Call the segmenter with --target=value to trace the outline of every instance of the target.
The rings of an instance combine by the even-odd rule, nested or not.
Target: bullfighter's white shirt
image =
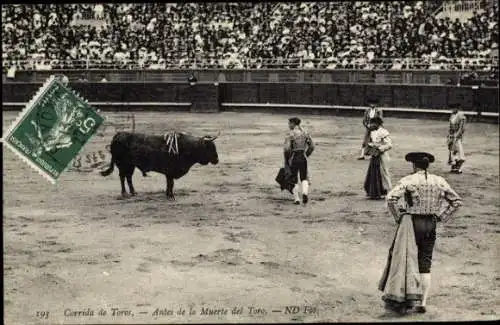
[[[379,151],[380,150],[382,155],[388,155],[387,151],[391,149],[392,147],[392,141],[389,133],[385,128],[381,127],[380,126],[377,130],[373,130],[370,134],[371,142],[379,147]]]
[[[376,111],[377,113],[377,109],[375,108],[370,108],[369,113],[369,117],[370,119],[375,117]]]

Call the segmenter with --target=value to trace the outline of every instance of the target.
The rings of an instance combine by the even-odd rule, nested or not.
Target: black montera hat
[[[435,157],[431,154],[426,152],[411,152],[407,154],[406,153],[405,159],[406,161],[416,163],[432,163],[435,161]]]
[[[372,123],[379,125],[382,125],[383,124],[383,120],[379,117],[373,117],[375,118],[371,118],[369,122]]]
[[[455,108],[459,108],[462,106],[458,103],[451,103],[450,102],[449,107],[453,109]]]
[[[367,100],[367,104],[370,105],[375,105],[379,103],[378,99],[374,98],[368,98]]]
[[[300,125],[301,121],[298,117],[291,117],[290,119],[289,117],[289,122],[293,123],[297,125]]]

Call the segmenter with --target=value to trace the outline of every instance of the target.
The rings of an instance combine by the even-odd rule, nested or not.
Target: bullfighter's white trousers
[[[380,169],[383,185],[386,190],[389,191],[392,189],[392,185],[390,176],[389,171],[389,166],[390,158],[388,154],[389,153],[382,153],[380,156],[381,159],[380,164]]]
[[[300,201],[299,191],[301,187],[302,196],[303,195],[308,195],[309,187],[309,182],[308,180],[304,180],[294,185],[293,191],[294,201]]]
[[[465,156],[463,146],[462,138],[458,138],[457,140],[456,138],[455,144],[456,152],[452,152],[452,161],[456,163],[457,161],[461,160],[465,160]]]

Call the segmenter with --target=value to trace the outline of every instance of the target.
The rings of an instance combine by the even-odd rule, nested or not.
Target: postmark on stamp
[[[44,84],[11,126],[2,139],[3,143],[24,161],[52,183],[55,184],[60,175],[69,165],[97,130],[104,120],[87,102],[61,83],[58,78],[51,77]]]
[[[109,161],[111,160],[110,145],[108,144],[100,149],[92,148],[92,146],[86,146],[73,160],[70,167],[69,166],[68,171],[79,172],[90,172],[99,171],[103,168],[109,168]],[[135,132],[135,113],[116,113],[111,115],[101,114],[104,119],[104,121],[95,134],[96,137],[112,137],[116,132],[125,131],[133,133]],[[109,143],[111,139],[106,142]]]

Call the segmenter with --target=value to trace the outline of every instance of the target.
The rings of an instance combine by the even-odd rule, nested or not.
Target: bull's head
[[[215,138],[216,140],[220,134],[220,130],[219,133],[215,136],[204,136],[201,140],[201,141],[203,148],[199,163],[203,165],[207,165],[208,163],[217,164],[218,164],[219,161],[215,143],[214,142]]]

